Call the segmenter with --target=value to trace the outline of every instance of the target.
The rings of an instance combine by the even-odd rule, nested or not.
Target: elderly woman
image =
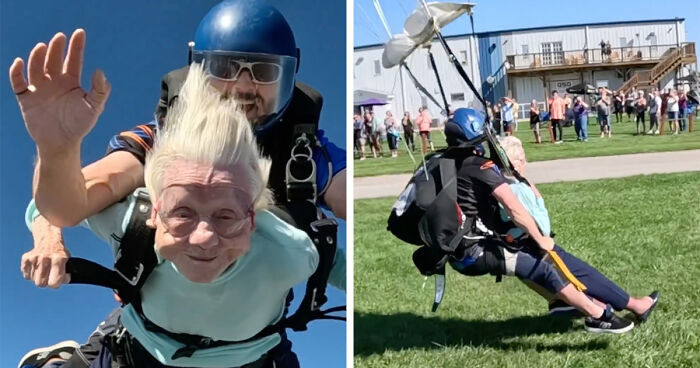
[[[609,304],[616,310],[626,309],[634,313],[640,323],[646,321],[658,302],[659,292],[655,291],[648,296],[639,298],[631,296],[616,284],[610,280],[593,267],[569,253],[556,244],[553,248],[575,277],[581,281],[587,288],[585,292],[590,298],[602,305]],[[550,220],[542,196],[532,183],[518,182],[510,185],[512,190],[537,223],[543,233],[550,233]],[[521,141],[515,137],[511,136],[501,139],[501,144],[507,156],[520,175],[525,175],[527,162]],[[535,289],[550,301],[550,313],[574,309],[561,301],[553,299],[551,294],[539,288]],[[516,226],[507,232],[514,239],[524,241],[525,234]],[[505,210],[501,208],[501,215],[504,220],[510,219]]]
[[[155,229],[154,248],[158,262],[142,288],[140,308],[128,303],[115,319],[93,366],[99,367],[219,367],[298,367],[284,332],[259,335],[261,331],[284,317],[289,289],[314,273],[319,261],[318,251],[305,233],[288,224],[270,212],[271,194],[266,188],[269,160],[260,156],[250,124],[232,99],[222,100],[221,95],[211,88],[202,69],[193,64],[178,99],[146,160],[145,181],[152,208],[147,225]],[[131,196],[81,223],[108,243],[117,257],[125,228],[134,212],[137,195]],[[198,336],[213,342],[209,347],[199,347],[182,355],[184,345],[176,336]],[[338,252],[330,277],[331,284],[344,288],[344,257]],[[64,363],[61,358],[32,366],[61,367]],[[27,211],[29,224],[38,214],[32,203]]]

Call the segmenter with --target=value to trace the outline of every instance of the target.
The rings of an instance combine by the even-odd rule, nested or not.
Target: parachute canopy
[[[469,3],[430,2],[432,3],[426,3],[431,15],[426,14],[425,7],[421,6],[414,10],[404,23],[404,29],[403,33],[395,35],[385,44],[384,51],[382,55],[382,64],[384,68],[390,68],[399,64],[418,47],[429,42],[434,38],[437,31],[465,13],[470,13],[475,4]]]

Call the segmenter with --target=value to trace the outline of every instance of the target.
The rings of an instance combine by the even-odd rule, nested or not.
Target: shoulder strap
[[[287,202],[285,206],[295,223],[296,227],[306,232],[314,243],[319,254],[319,264],[316,271],[308,280],[305,294],[301,304],[296,312],[286,320],[288,327],[298,331],[306,330],[306,324],[312,320],[323,318],[317,314],[322,306],[327,300],[325,293],[327,283],[337,248],[337,223],[334,219],[325,217],[317,204],[316,166],[312,156],[312,146],[318,143],[315,136],[315,127],[310,125],[298,125],[295,131],[295,142],[286,169]]]
[[[157,264],[157,258],[153,247],[155,231],[145,225],[151,211],[151,203],[147,192],[143,189],[139,189],[133,193],[136,198],[129,223],[121,240],[113,271],[91,261],[73,257],[69,259],[66,265],[66,272],[71,275],[70,284],[89,284],[111,288],[115,291],[124,304],[133,303],[137,309],[140,309],[140,290],[146,280]]]

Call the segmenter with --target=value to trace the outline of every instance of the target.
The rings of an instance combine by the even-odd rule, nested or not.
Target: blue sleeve
[[[155,133],[157,129],[156,126],[156,122],[155,120],[148,123],[139,125],[129,130],[121,132],[120,134],[113,136],[108,145],[107,154],[117,151],[126,151],[132,154],[143,164],[145,160],[146,153],[153,147]]]
[[[328,140],[328,138],[324,136],[324,131],[320,129],[317,133],[317,138],[321,144],[321,148],[314,149],[313,158],[317,168],[316,182],[319,192],[319,197],[322,197],[324,190],[329,182],[329,178],[333,177],[346,168],[346,151]],[[324,149],[327,154],[327,156],[324,154]],[[320,201],[322,204],[322,198]]]

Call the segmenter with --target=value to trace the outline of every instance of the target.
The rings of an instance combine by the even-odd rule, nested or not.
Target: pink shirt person
[[[551,119],[556,120],[564,120],[565,112],[565,104],[564,100],[557,96],[552,99],[551,106]]]
[[[432,120],[427,110],[428,109],[421,109],[417,118],[416,119],[416,125],[417,125],[420,132],[425,132],[430,131],[431,122]]]

